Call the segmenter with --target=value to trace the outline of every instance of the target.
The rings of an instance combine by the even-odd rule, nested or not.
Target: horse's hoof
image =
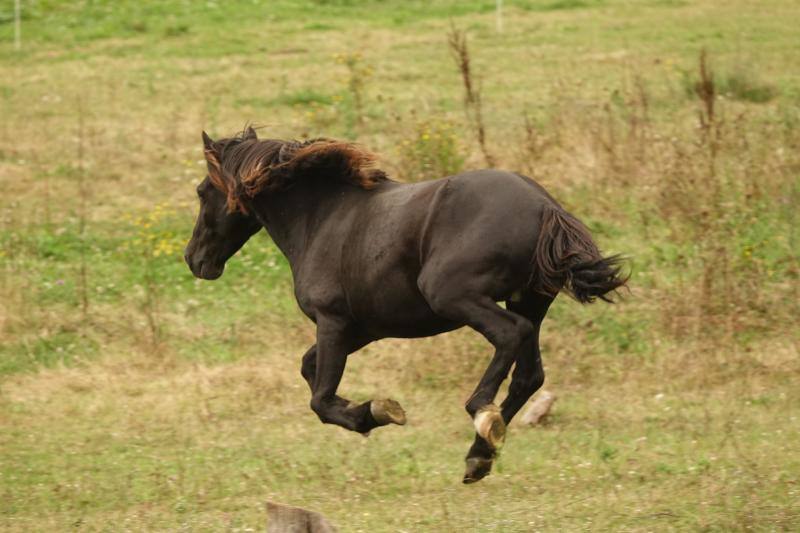
[[[466,468],[463,480],[463,484],[470,484],[479,481],[491,472],[492,463],[492,459],[487,459],[479,457],[471,457],[466,459]]]
[[[474,425],[478,435],[484,439],[493,449],[497,450],[502,446],[505,438],[506,430],[506,426],[499,408],[495,404],[490,404],[479,409],[474,418]]]
[[[379,425],[386,425],[391,423],[399,425],[406,425],[406,416],[404,410],[397,401],[390,399],[373,400],[370,404],[370,411],[372,416]]]

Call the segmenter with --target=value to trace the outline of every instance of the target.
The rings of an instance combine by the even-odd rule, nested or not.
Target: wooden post
[[[497,33],[503,33],[503,12],[502,14],[503,6],[503,0],[496,0],[496,29]]]
[[[520,418],[520,422],[525,425],[537,425],[548,415],[556,398],[555,394],[543,389],[534,400],[530,402]]]
[[[325,517],[316,512],[268,501],[267,504],[267,533],[336,533],[336,528],[329,523]]]
[[[14,46],[15,50],[20,50],[21,48],[21,0],[15,0],[14,9],[15,9],[14,16]]]

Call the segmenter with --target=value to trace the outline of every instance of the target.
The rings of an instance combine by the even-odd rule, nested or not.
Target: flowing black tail
[[[539,237],[534,256],[534,269],[531,280],[533,288],[539,292],[554,296],[563,288],[581,303],[592,303],[597,297],[608,302],[612,301],[609,293],[626,284],[628,277],[622,274],[623,257],[616,255],[603,258],[585,225],[568,213],[557,207],[550,207],[543,212]]]

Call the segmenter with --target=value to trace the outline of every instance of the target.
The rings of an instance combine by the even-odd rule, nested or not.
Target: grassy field
[[[9,531],[118,530],[250,531],[264,529],[267,499],[319,510],[343,531],[361,531],[800,530],[800,234],[800,57],[796,45],[800,6],[793,0],[505,0],[503,33],[497,33],[494,1],[243,0],[229,1],[22,0],[22,49],[13,47],[13,2],[0,5],[0,529]],[[309,393],[299,373],[300,359],[315,333],[296,308],[287,264],[266,235],[255,237],[230,263],[222,280],[196,281],[181,260],[197,209],[194,187],[205,173],[199,131],[224,137],[249,122],[262,126],[259,136],[281,138],[324,136],[353,139],[381,154],[383,166],[394,178],[411,182],[488,164],[533,175],[590,227],[604,250],[631,256],[631,289],[617,305],[581,306],[563,296],[555,303],[544,326],[542,345],[548,388],[560,397],[546,426],[513,427],[492,475],[474,486],[460,483],[472,425],[462,406],[492,354],[487,342],[469,330],[417,341],[386,340],[352,356],[341,388],[354,400],[389,395],[405,405],[410,424],[374,431],[369,439],[320,423],[308,407]],[[475,108],[464,109],[464,88],[447,42],[453,27],[466,32],[487,143],[479,147]],[[702,50],[711,73],[700,73]]]

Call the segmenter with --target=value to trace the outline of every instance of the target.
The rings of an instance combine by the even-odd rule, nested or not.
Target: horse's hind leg
[[[507,376],[518,353],[531,353],[535,337],[534,327],[528,319],[501,307],[489,297],[464,294],[459,290],[444,289],[432,294],[426,294],[429,304],[438,315],[468,325],[483,335],[495,348],[495,353],[481,380],[466,404],[466,409],[473,418],[477,433],[476,440],[481,445],[471,450],[466,459],[467,464],[464,480],[465,484],[477,481],[489,473],[495,453],[505,438],[505,422],[500,410],[494,405],[493,401],[502,382]]]
[[[524,295],[520,301],[506,301],[507,309],[525,317],[530,321],[534,329],[534,337],[530,352],[521,352],[517,355],[508,394],[501,406],[504,421],[508,424],[515,415],[527,401],[542,385],[544,381],[544,375],[539,344],[539,336],[542,322],[554,297],[533,293]]]
[[[506,302],[507,309],[528,319],[534,328],[533,342],[529,347],[529,351],[521,350],[516,355],[514,368],[507,396],[501,405],[501,412],[504,423],[509,424],[512,419],[527,401],[542,385],[544,381],[544,373],[539,346],[539,335],[541,324],[550,305],[553,301],[553,297],[538,294],[524,294],[521,301],[510,301]],[[476,436],[475,440],[469,452],[468,457],[485,459],[472,461],[477,466],[491,467],[491,462],[487,465],[485,461],[493,456],[493,450],[480,436]],[[483,476],[478,477],[482,472],[475,471],[471,474],[476,481]]]

